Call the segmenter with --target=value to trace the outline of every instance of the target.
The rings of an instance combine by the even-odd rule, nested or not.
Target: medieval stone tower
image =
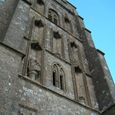
[[[91,31],[87,29],[84,25],[83,18],[76,12],[76,8],[66,0],[0,0],[0,115],[115,115],[115,105],[114,107],[115,99],[115,87],[104,57],[104,53],[101,51],[96,49],[92,40],[91,35]]]

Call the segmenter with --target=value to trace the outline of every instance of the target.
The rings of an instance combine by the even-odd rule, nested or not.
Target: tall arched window
[[[43,20],[36,20],[35,19],[34,24],[32,35],[31,46],[32,49],[40,51],[42,49],[41,46],[43,38],[43,33],[44,35],[43,31],[44,29],[44,25],[42,21]]]
[[[79,49],[75,42],[72,42],[70,43],[72,56],[73,57],[73,61],[79,61]]]
[[[48,19],[57,25],[59,24],[59,17],[57,13],[58,12],[53,11],[55,10],[49,9],[48,15]]]
[[[59,64],[54,64],[53,66],[52,77],[53,81],[52,79],[53,85],[54,86],[60,88],[61,90],[65,90],[65,76],[64,72],[62,68]]]
[[[53,46],[52,44],[53,48],[54,49],[52,49],[54,54],[60,57],[62,56],[63,49],[62,44],[63,40],[62,42],[62,38],[59,32],[55,32],[54,30],[53,35]]]
[[[52,77],[53,81],[53,86],[59,87],[58,86],[58,77],[57,79],[58,68],[56,64],[54,64],[53,67],[53,71],[52,75],[53,73]]]
[[[79,102],[84,103],[85,105],[86,101],[86,92],[85,87],[84,80],[83,76],[84,77],[81,69],[78,65],[77,67],[74,67],[75,75],[75,80],[77,87],[78,98]]]
[[[64,25],[66,30],[70,32],[72,32],[72,27],[71,22],[67,15],[64,17]]]
[[[65,77],[64,72],[62,68],[60,70],[60,89],[65,90],[65,80],[64,75]]]

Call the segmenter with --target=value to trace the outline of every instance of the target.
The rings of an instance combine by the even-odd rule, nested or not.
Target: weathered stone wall
[[[6,33],[11,20],[14,13],[16,7],[19,0],[1,0],[0,3],[0,41],[3,41],[5,34]]]
[[[104,54],[99,50],[97,50],[98,55],[102,66],[104,71],[106,81],[107,81],[110,91],[111,94],[113,98],[113,101],[115,101],[115,87],[111,74],[109,69],[107,65],[107,63],[105,59]],[[106,92],[107,91],[103,90],[103,93],[106,94]]]
[[[89,39],[90,45],[93,45],[91,38],[88,38],[88,33],[81,32],[84,28],[83,20],[75,11],[75,7],[73,6],[65,0],[44,0],[42,5],[38,4],[36,0],[20,0],[18,3],[18,0],[8,0],[0,2],[0,41],[2,41],[0,44],[0,95],[0,115],[24,115],[22,114],[31,115],[38,115],[36,114],[45,115],[99,115],[100,113],[94,109],[98,109],[98,104],[96,99],[95,92],[98,93],[97,96],[101,96],[98,100],[100,102],[103,98],[108,101],[100,103],[103,104],[108,104],[110,94],[107,97],[102,96],[102,92],[97,92],[98,84],[91,82],[97,80],[96,76],[97,76],[98,71],[94,71],[97,73],[93,73],[93,77],[89,74],[94,66],[93,62],[97,56],[95,53],[95,49],[88,50],[89,46],[87,48],[87,40]],[[65,81],[64,82],[65,88],[63,90],[53,85],[52,74],[52,65],[56,63],[62,68],[63,68]],[[35,70],[37,68],[40,73],[40,80],[31,79],[27,73],[27,65],[29,62],[29,58],[34,59],[34,63],[36,63]],[[59,16],[59,22],[57,25],[49,20],[48,19],[48,13],[49,9],[56,11]],[[37,48],[32,46],[32,42],[37,39]],[[55,36],[54,33],[59,37],[56,44],[54,41]],[[87,103],[80,103],[79,97],[80,98]],[[87,37],[86,44],[84,39],[81,38],[85,36]],[[58,56],[54,51],[54,49],[58,51]],[[99,82],[103,81],[103,79],[98,79]],[[65,20],[69,22],[66,26]],[[75,51],[71,51],[73,46]],[[55,48],[58,43],[58,49]],[[100,69],[100,64],[98,61],[98,65]],[[104,87],[107,84],[103,83]],[[26,75],[22,72],[25,71]],[[37,24],[34,23],[37,21]],[[100,73],[103,75],[103,72]],[[95,86],[96,90],[94,91]],[[109,89],[106,90],[109,92]],[[76,74],[75,72],[79,72]],[[101,90],[103,90],[102,86]]]
[[[16,9],[10,24],[7,32],[3,42],[7,45],[15,49],[24,53],[25,53],[27,45],[27,40],[24,39],[25,34],[27,27],[29,23],[29,6],[22,1],[20,1]]]
[[[20,65],[21,55],[18,53],[17,53],[11,49],[10,50],[7,46],[6,48],[5,46],[0,44],[0,87],[1,85],[0,90],[0,114],[3,115],[13,115],[11,111],[13,111],[12,108],[13,103],[14,99],[16,102],[16,95],[17,97],[15,90],[17,88],[18,74],[17,75]]]
[[[25,78],[21,77],[23,78],[19,78],[19,84],[20,84],[17,91],[16,91],[18,95],[19,101],[19,103],[14,106],[14,112],[16,115],[16,112],[22,111],[22,113],[30,112],[32,113],[33,111],[33,115],[35,114],[46,115],[54,114],[57,115],[83,115],[81,114],[90,115],[99,115],[99,113],[88,108],[86,110],[86,108],[70,99],[68,99],[65,97],[56,93],[55,92],[48,89],[39,85],[39,84],[33,82],[29,79]],[[24,108],[25,110],[25,111],[23,110]]]
[[[93,42],[91,40],[90,30],[88,33],[88,30],[84,28],[81,31],[80,29],[80,33],[79,31],[82,41],[83,39],[83,44],[87,60],[88,60],[89,67],[91,74],[94,86],[96,97],[99,104],[99,107],[102,111],[105,108],[109,107],[113,102],[113,98],[110,92],[110,90],[109,85],[105,79],[105,75],[104,71],[103,66],[101,63],[95,47],[93,44]],[[105,95],[103,92],[104,90],[106,93]]]

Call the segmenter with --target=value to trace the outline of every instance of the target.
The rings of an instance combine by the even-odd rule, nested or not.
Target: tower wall
[[[80,34],[81,31],[84,26],[81,18],[76,11],[74,6],[65,0],[31,0],[9,1],[7,0],[0,3],[1,7],[0,12],[6,11],[7,16],[0,16],[0,17],[3,25],[5,20],[7,24],[2,26],[0,29],[4,30],[0,35],[1,36],[0,49],[0,85],[1,83],[0,92],[0,115],[16,115],[14,114],[22,115],[53,115],[51,114],[60,115],[100,115],[98,107],[99,98],[96,97],[95,92],[94,88],[96,87],[95,82],[93,83],[96,74],[91,74],[91,68],[89,69],[91,63],[89,61],[89,57],[87,57],[87,47],[84,43],[83,37],[84,33]],[[93,42],[90,40],[89,42],[92,47]],[[79,19],[81,19],[80,26],[79,25]],[[107,96],[107,100],[108,99],[111,95]],[[91,54],[88,55],[92,56]]]

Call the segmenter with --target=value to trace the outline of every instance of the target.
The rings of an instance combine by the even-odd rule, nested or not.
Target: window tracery
[[[65,90],[65,75],[62,67],[58,64],[54,64],[53,67],[52,76],[53,82],[53,86],[60,88],[61,90]]]
[[[49,9],[48,16],[48,18],[49,20],[57,25],[59,24],[59,17],[57,13],[58,12],[53,11],[55,10]]]

